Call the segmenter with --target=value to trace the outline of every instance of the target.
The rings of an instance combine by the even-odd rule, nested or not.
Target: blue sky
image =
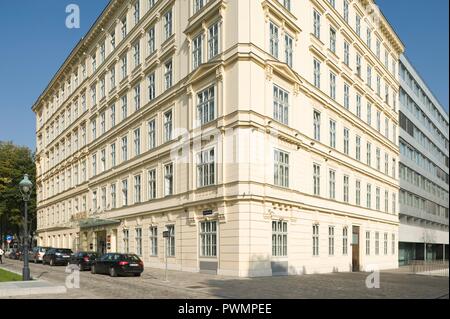
[[[85,34],[106,5],[108,0],[23,0],[19,1],[0,1],[0,38],[2,42],[0,50],[0,140],[11,140],[17,144],[35,148],[35,117],[30,108],[50,81],[72,49]],[[449,65],[448,18],[449,0],[376,0],[379,6],[407,47],[407,56],[444,106],[448,110]],[[65,24],[66,15],[65,8],[70,3],[79,4],[81,13],[81,29],[66,29]]]

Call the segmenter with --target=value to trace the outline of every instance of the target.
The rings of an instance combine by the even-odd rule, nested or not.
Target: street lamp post
[[[23,180],[19,183],[19,187],[24,203],[24,240],[23,259],[24,263],[23,270],[23,281],[29,281],[30,277],[28,245],[29,240],[28,229],[28,214],[27,210],[28,202],[30,199],[31,192],[33,184],[29,179],[28,175],[25,173]]]

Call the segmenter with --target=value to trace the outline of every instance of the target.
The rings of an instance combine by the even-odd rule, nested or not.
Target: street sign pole
[[[168,231],[163,231],[163,237],[165,240],[165,282],[168,282],[168,251],[169,247],[168,246],[168,242],[170,234],[170,232]]]

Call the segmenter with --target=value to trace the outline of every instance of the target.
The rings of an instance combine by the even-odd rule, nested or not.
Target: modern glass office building
[[[412,260],[448,260],[449,242],[449,117],[405,56],[400,59],[400,142],[400,214],[399,265],[406,265]]]

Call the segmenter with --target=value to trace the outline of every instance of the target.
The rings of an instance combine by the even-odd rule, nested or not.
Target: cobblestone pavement
[[[109,299],[113,298],[150,299],[198,299],[221,298],[247,298],[251,299],[286,298],[304,299],[315,298],[343,298],[347,299],[362,298],[411,298],[415,299],[430,298],[449,298],[449,282],[447,277],[422,276],[396,271],[385,271],[380,273],[380,289],[368,289],[365,283],[368,273],[345,273],[317,274],[300,276],[270,277],[243,279],[174,271],[169,271],[169,282],[164,282],[164,270],[147,268],[141,277],[120,277],[112,278],[106,275],[94,275],[89,272],[81,272],[80,289],[69,289],[67,294],[58,295],[38,296],[44,299]],[[50,282],[64,285],[66,278],[65,267],[52,267],[39,264],[30,264],[31,272],[34,278],[41,278]],[[15,271],[20,272],[23,264],[17,261],[7,259],[1,267]],[[28,298],[36,298],[34,295]]]

